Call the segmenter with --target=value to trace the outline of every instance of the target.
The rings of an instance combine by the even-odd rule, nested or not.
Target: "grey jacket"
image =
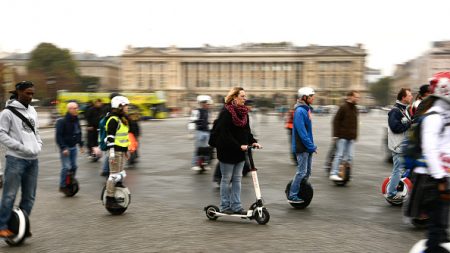
[[[12,112],[8,109],[4,109],[0,114],[0,143],[7,147],[6,155],[14,156],[15,157],[30,160],[36,159],[42,148],[42,141],[39,135],[37,113],[33,106],[29,105],[28,108],[16,100],[9,100],[6,105],[14,107],[31,122],[35,129],[35,134],[28,126],[28,125]]]

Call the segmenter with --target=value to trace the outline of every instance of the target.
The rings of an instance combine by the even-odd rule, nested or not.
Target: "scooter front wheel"
[[[257,211],[259,210],[254,210],[254,217],[258,224],[263,225],[265,225],[270,219],[270,215],[267,209],[266,208],[262,208],[262,210],[261,214]]]
[[[216,213],[220,211],[218,207],[213,205],[210,205],[204,208],[206,215],[206,217],[210,220],[215,220],[219,217],[215,215],[217,214]]]

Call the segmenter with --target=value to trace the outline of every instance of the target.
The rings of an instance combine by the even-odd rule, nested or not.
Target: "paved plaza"
[[[424,237],[424,232],[402,222],[401,208],[390,206],[381,195],[380,188],[383,179],[390,175],[391,165],[384,162],[383,137],[386,120],[385,112],[372,112],[360,115],[360,132],[355,148],[353,179],[347,187],[339,187],[330,182],[323,167],[331,139],[331,115],[313,115],[313,126],[318,152],[313,161],[313,173],[310,180],[314,188],[314,197],[310,206],[304,210],[293,209],[286,201],[284,190],[287,183],[294,175],[296,169],[291,162],[288,149],[287,134],[281,119],[275,115],[267,116],[258,115],[255,131],[263,149],[255,151],[254,156],[263,197],[271,217],[267,225],[259,225],[254,221],[234,219],[222,217],[215,221],[207,220],[202,207],[211,204],[219,205],[219,192],[212,182],[212,172],[197,174],[189,169],[193,150],[193,141],[186,128],[187,118],[143,122],[140,152],[140,161],[134,168],[127,170],[126,185],[131,189],[132,199],[129,208],[123,216],[111,216],[100,203],[100,195],[105,179],[99,176],[101,163],[90,163],[83,154],[78,157],[79,165],[77,177],[80,183],[80,192],[73,198],[64,197],[57,191],[60,166],[59,156],[52,128],[41,129],[45,149],[40,156],[40,171],[36,203],[31,216],[32,237],[21,247],[11,248],[4,243],[0,243],[0,252],[235,252],[407,252],[415,242]],[[242,202],[246,209],[255,199],[251,177],[247,176],[242,181]]]

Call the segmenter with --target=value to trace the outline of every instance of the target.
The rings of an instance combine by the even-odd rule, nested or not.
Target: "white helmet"
[[[443,98],[449,101],[450,101],[450,72],[437,72],[430,80],[430,90],[432,94],[434,96]]]
[[[298,90],[298,97],[301,98],[304,96],[310,96],[315,94],[315,93],[314,89],[313,89],[309,87],[303,87]]]
[[[210,96],[208,95],[200,95],[198,96],[197,97],[197,102],[202,103],[207,102],[205,103],[212,104],[212,100]]]
[[[126,105],[130,104],[129,99],[123,96],[116,96],[112,98],[111,103],[111,108],[120,108],[118,107]]]

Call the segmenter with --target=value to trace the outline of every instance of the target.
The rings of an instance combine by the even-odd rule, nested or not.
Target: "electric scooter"
[[[198,167],[198,173],[201,174],[205,172],[206,171],[210,170],[209,164],[211,163],[213,151],[212,147],[199,147],[197,150],[197,163],[196,167]]]
[[[204,208],[206,215],[209,220],[215,220],[219,217],[227,216],[250,220],[255,219],[258,224],[263,225],[267,223],[270,219],[270,215],[266,207],[264,207],[258,179],[257,174],[257,170],[254,163],[251,149],[254,147],[248,146],[247,150],[247,154],[249,159],[250,165],[250,172],[252,176],[255,193],[256,197],[256,201],[251,205],[246,214],[231,214],[221,213],[218,207],[214,205],[209,205]]]
[[[79,184],[77,180],[73,171],[68,169],[65,180],[66,186],[63,192],[67,197],[73,197],[79,190]]]
[[[351,164],[346,161],[342,161],[339,166],[339,170],[338,175],[341,179],[342,177],[342,181],[337,181],[333,180],[334,183],[339,186],[344,186],[350,181],[351,173]]]
[[[412,249],[408,252],[411,253],[422,253],[425,251],[427,247],[426,248],[427,239],[423,239],[419,241],[412,247]],[[441,243],[440,246],[441,247],[449,252],[450,252],[450,243]]]
[[[288,201],[291,206],[297,209],[303,209],[307,207],[311,203],[313,196],[314,191],[312,186],[308,179],[309,178],[305,178],[301,181],[300,185],[300,189],[298,195],[299,198],[304,200],[304,202],[300,203],[296,203]],[[286,198],[289,199],[289,194],[293,179],[287,185],[285,190]]]
[[[18,207],[14,207],[9,221],[8,224],[8,228],[14,235],[14,236],[6,238],[5,237],[5,241],[8,245],[13,246],[17,246],[22,245],[25,241],[25,239],[31,235],[30,232],[30,222],[27,214],[24,212]]]
[[[390,184],[391,177],[387,177],[383,182],[381,187],[382,193],[388,203],[394,206],[401,206],[407,199],[411,191],[413,186],[412,183],[408,177],[409,175],[409,170],[405,170],[407,171],[403,172],[399,183],[397,187],[397,194],[401,194],[401,199],[397,200],[391,200],[388,198],[388,192],[387,190]]]
[[[118,208],[107,208],[106,205],[106,195],[107,197],[106,189],[106,185],[103,187],[101,195],[101,199],[103,204],[107,210],[109,212],[113,215],[119,215],[124,213],[127,209],[131,201],[131,194],[129,190],[126,186],[123,185],[123,181],[126,176],[126,174],[125,170],[121,171],[118,176],[113,177],[113,178],[115,185],[115,195],[114,195],[116,202],[122,207]]]

